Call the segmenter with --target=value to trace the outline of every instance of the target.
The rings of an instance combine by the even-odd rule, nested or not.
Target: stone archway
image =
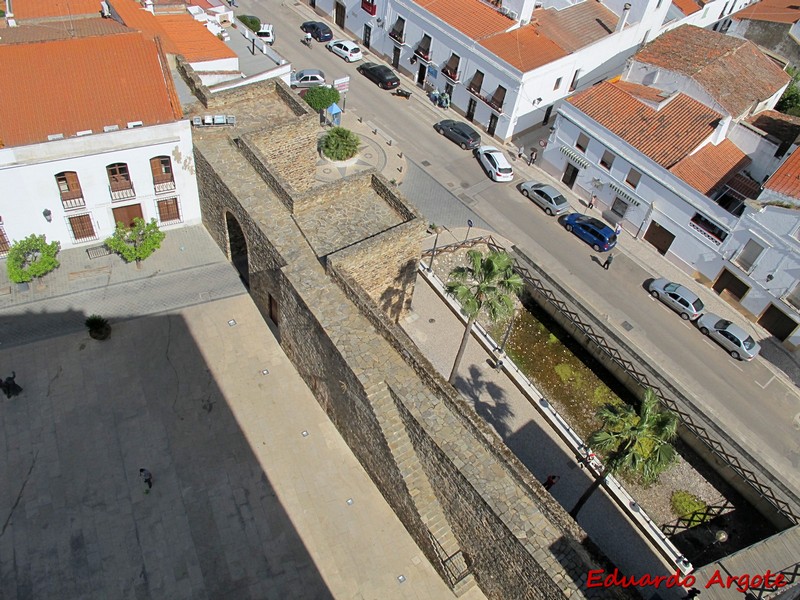
[[[229,212],[225,213],[229,249],[228,250],[231,262],[238,272],[241,280],[249,290],[249,274],[247,241],[240,225],[237,219]]]

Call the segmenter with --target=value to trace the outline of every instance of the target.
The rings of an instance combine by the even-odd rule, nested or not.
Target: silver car
[[[701,332],[713,339],[729,352],[734,359],[750,361],[757,356],[760,350],[760,345],[743,329],[730,321],[712,313],[705,313],[698,319],[697,324]]]
[[[568,211],[570,207],[567,201],[564,197],[557,189],[552,186],[534,181],[526,181],[520,185],[520,190],[523,195],[531,199],[542,208],[549,215],[559,215]]]
[[[308,88],[322,86],[326,84],[324,72],[318,69],[303,69],[303,70],[291,72],[290,83],[291,88]]]
[[[651,295],[665,304],[680,314],[681,318],[685,320],[696,320],[702,313],[704,308],[704,304],[697,295],[678,283],[671,282],[664,278],[659,278],[652,281],[648,287]]]

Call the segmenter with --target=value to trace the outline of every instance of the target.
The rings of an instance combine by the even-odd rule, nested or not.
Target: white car
[[[256,35],[266,43],[273,46],[275,39],[273,25],[266,23],[261,23],[259,30]]]
[[[484,168],[485,168],[492,180],[499,182],[513,181],[513,169],[504,155],[500,150],[492,146],[481,146],[475,150],[475,154]]]
[[[701,332],[713,339],[729,352],[733,359],[749,361],[756,357],[760,350],[760,345],[743,329],[730,321],[712,313],[706,312],[698,319],[697,325]]]
[[[355,62],[361,60],[363,57],[361,50],[358,45],[353,42],[346,40],[332,40],[326,44],[328,50],[343,58],[348,62]]]

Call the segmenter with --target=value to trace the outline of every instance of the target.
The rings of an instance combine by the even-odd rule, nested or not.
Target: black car
[[[380,87],[384,89],[393,89],[399,87],[400,81],[394,72],[388,67],[384,65],[369,62],[359,66],[357,70]]]
[[[333,36],[332,31],[326,24],[321,22],[310,21],[308,22],[304,22],[301,26],[301,30],[307,33],[310,33],[314,39],[320,42],[325,42],[331,40]]]
[[[434,129],[438,132],[459,145],[463,149],[474,149],[480,146],[481,142],[481,138],[477,131],[463,122],[451,120],[444,120],[434,125]]]

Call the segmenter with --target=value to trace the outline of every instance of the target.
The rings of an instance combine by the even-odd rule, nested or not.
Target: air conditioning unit
[[[517,20],[518,16],[518,13],[514,11],[509,11],[507,15],[510,19],[515,20]]]

